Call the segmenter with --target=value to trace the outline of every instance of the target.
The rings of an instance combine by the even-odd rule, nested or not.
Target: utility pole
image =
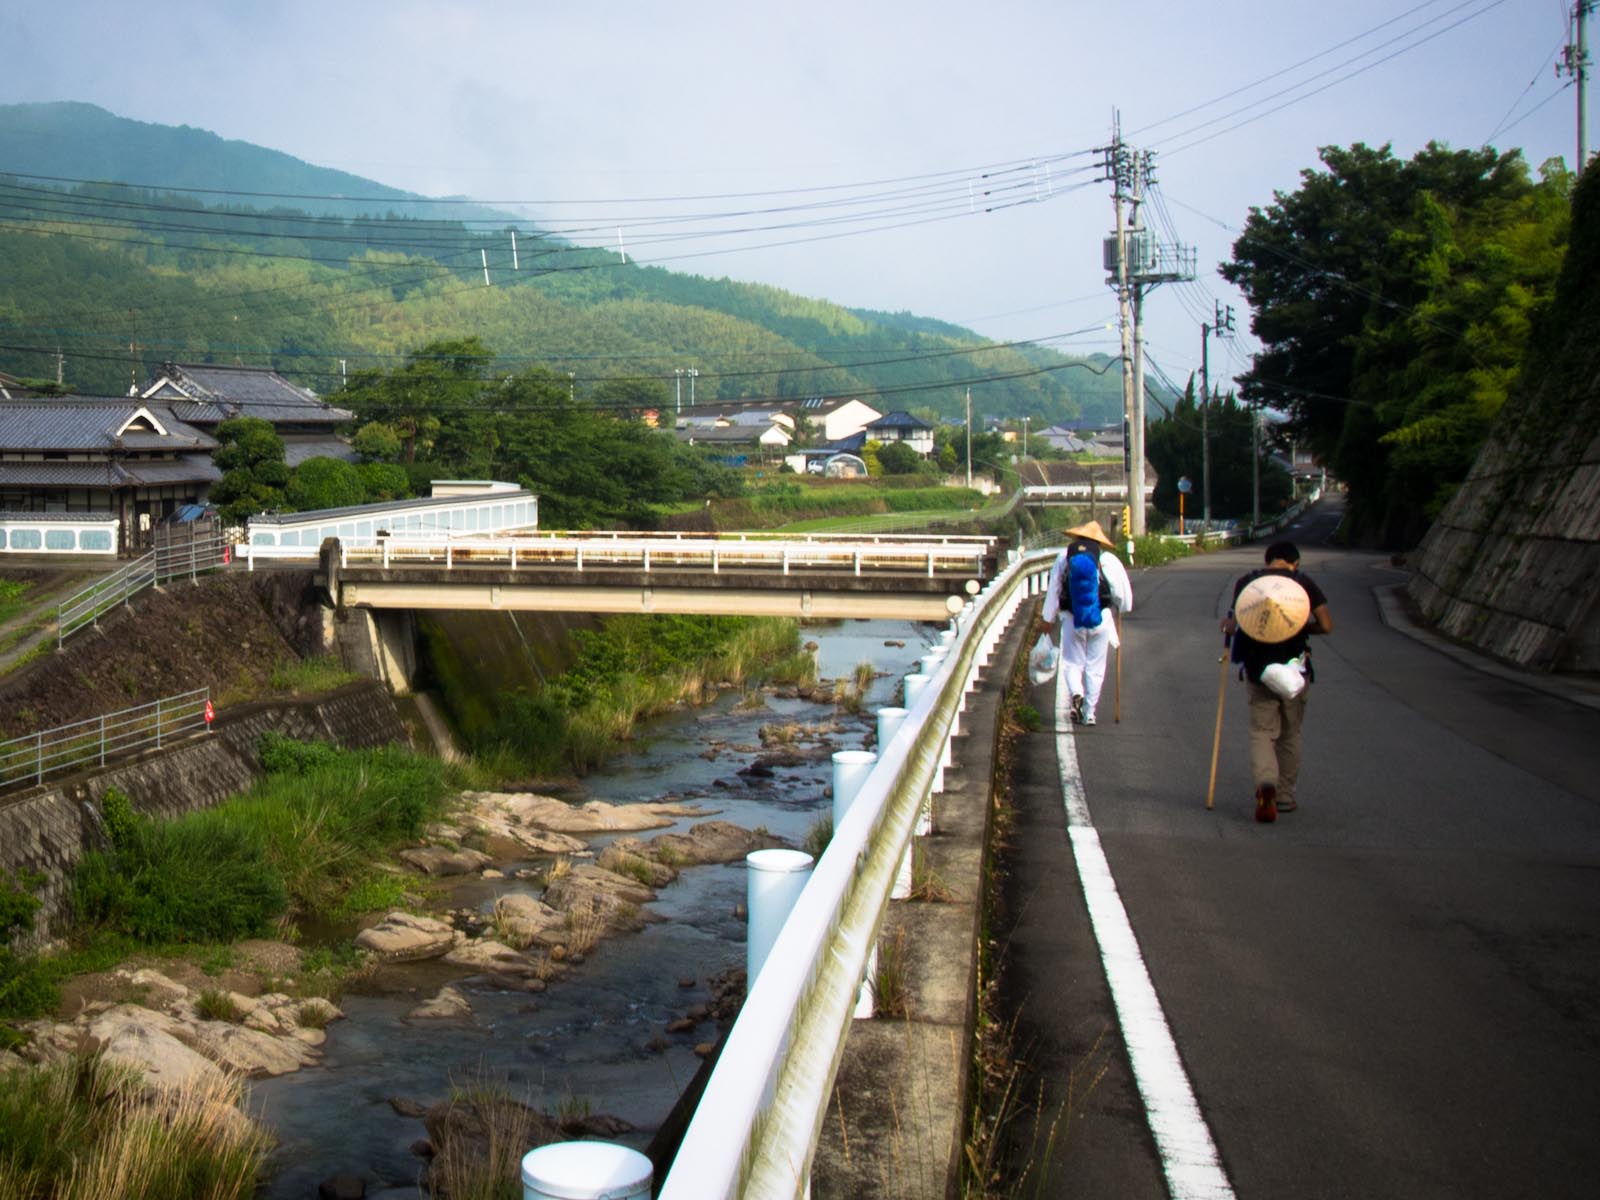
[[[966,454],[966,486],[970,489],[972,485],[972,460],[971,456],[972,444],[971,397],[969,385],[965,392]]]
[[[681,419],[681,389],[683,370],[682,368],[674,369],[676,394],[675,399],[675,411],[677,419]]]
[[[698,368],[686,368],[685,373],[688,377],[690,382],[690,397],[691,409],[695,403],[694,395],[695,385],[695,381],[699,373]]]
[[[1208,417],[1212,394],[1209,376],[1208,346],[1210,336],[1224,337],[1231,334],[1234,328],[1232,306],[1225,307],[1214,301],[1214,318],[1211,324],[1202,323],[1202,396],[1200,408],[1202,426],[1202,478],[1203,536],[1209,533],[1211,520],[1211,501],[1210,478],[1211,449]]]
[[[1136,495],[1142,500],[1142,465],[1136,476],[1133,431],[1136,419],[1132,335],[1132,290],[1130,286],[1127,259],[1128,229],[1124,204],[1131,186],[1135,160],[1120,139],[1120,116],[1114,118],[1112,145],[1103,149],[1103,168],[1113,185],[1115,224],[1113,259],[1107,263],[1114,271],[1113,287],[1117,293],[1123,389],[1124,479],[1127,497],[1131,506],[1131,529],[1124,531],[1125,538],[1138,536],[1144,533],[1143,503],[1133,503]]]
[[[1124,418],[1124,474],[1129,517],[1127,537],[1136,537],[1145,534],[1145,408],[1143,358],[1143,298],[1146,291],[1159,283],[1194,279],[1194,250],[1179,246],[1161,246],[1141,224],[1139,211],[1145,183],[1153,180],[1151,152],[1131,150],[1120,139],[1120,118],[1114,118],[1113,143],[1103,149],[1102,178],[1112,181],[1116,222],[1114,235],[1103,242],[1103,261],[1118,299],[1123,372]]]
[[[1023,457],[1025,461],[1028,457],[1028,448],[1029,416],[1025,415],[1023,419],[1024,426]]]
[[[1202,443],[1202,539],[1209,533],[1211,514],[1210,471],[1210,444],[1208,422],[1209,400],[1210,396],[1208,350],[1210,335],[1216,326],[1202,323],[1201,399],[1200,404]]]
[[[1564,71],[1572,76],[1576,85],[1576,101],[1577,159],[1574,175],[1580,177],[1585,168],[1588,155],[1587,144],[1586,88],[1589,62],[1586,41],[1586,23],[1589,13],[1593,11],[1595,0],[1575,0],[1570,15],[1572,39],[1563,49],[1562,58],[1554,67],[1558,76]]]

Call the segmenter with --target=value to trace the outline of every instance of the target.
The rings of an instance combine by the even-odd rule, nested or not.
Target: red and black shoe
[[[1277,790],[1274,784],[1260,784],[1256,790],[1256,801],[1255,820],[1260,823],[1271,823],[1275,821],[1277,816],[1276,794]]]

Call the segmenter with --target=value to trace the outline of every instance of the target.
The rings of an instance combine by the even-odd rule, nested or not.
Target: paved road
[[[1046,730],[1031,738],[1018,791],[1017,866],[1007,888],[1017,922],[1007,954],[1024,1043],[1051,1112],[1076,1093],[1053,1147],[1035,1151],[1039,1196],[1144,1198],[1175,1194],[1262,1197],[1592,1197],[1600,1187],[1600,710],[1477,670],[1383,623],[1375,590],[1403,579],[1384,559],[1322,545],[1339,514],[1325,507],[1293,533],[1330,600],[1337,632],[1315,642],[1318,677],[1310,700],[1299,812],[1257,826],[1245,763],[1243,688],[1230,677],[1215,811],[1203,807],[1220,668],[1218,624],[1236,575],[1256,564],[1258,549],[1230,551],[1134,575],[1138,608],[1126,625],[1122,723],[1112,724],[1109,684],[1098,726],[1069,737],[1091,818],[1186,1075],[1216,1153],[1216,1175],[1179,1171],[1172,1186],[1133,1074],[1069,841],[1055,737],[1054,689],[1035,689]]]

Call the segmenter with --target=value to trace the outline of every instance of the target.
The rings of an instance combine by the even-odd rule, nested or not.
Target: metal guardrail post
[[[161,749],[162,721],[162,714],[161,709],[162,701],[158,698],[155,704],[155,727],[156,731],[155,740],[156,748]]]
[[[44,771],[43,764],[43,730],[36,735],[36,784],[42,784]]]
[[[106,749],[105,716],[102,714],[99,719],[99,766],[105,767]]]

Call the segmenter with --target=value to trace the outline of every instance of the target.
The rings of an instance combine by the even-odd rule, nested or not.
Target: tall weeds
[[[44,1067],[18,1069],[0,1076],[0,1200],[242,1200],[253,1195],[269,1142],[266,1134],[239,1111],[240,1082],[219,1073],[149,1097],[135,1073],[95,1057],[67,1059]]]
[[[537,693],[522,692],[502,700],[494,723],[473,749],[497,762],[505,773],[556,774],[570,769],[581,776],[601,767],[617,747],[635,738],[638,723],[681,703],[699,703],[718,685],[744,686],[758,679],[801,681],[815,669],[798,647],[798,627],[794,621],[760,618],[631,615],[611,618],[601,628],[575,634],[580,652],[572,666]]]

